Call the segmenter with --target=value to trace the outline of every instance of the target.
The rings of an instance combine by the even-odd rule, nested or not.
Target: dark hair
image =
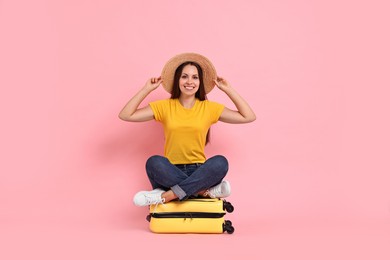
[[[171,99],[179,98],[181,94],[180,86],[179,85],[179,81],[184,67],[188,65],[191,65],[196,67],[198,72],[199,80],[200,82],[198,91],[195,93],[195,97],[201,101],[207,100],[207,97],[204,85],[203,77],[203,73],[202,69],[200,65],[194,62],[190,61],[184,63],[177,67],[177,68],[174,75],[174,79],[171,96]],[[206,144],[208,144],[210,140],[210,129],[209,129],[206,136]]]

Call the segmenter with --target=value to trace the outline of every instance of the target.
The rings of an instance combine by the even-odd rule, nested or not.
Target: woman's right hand
[[[147,81],[142,89],[130,99],[122,110],[119,114],[119,118],[125,121],[137,122],[141,122],[150,120],[154,119],[154,115],[152,110],[149,105],[139,109],[141,103],[149,93],[158,88],[162,81],[161,76],[156,78],[156,77],[151,78]]]
[[[159,77],[154,77],[148,80],[145,84],[144,88],[148,90],[148,91],[152,91],[158,88],[159,86],[162,82],[161,76]]]

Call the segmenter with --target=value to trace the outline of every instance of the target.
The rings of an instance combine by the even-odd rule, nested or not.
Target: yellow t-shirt
[[[207,100],[201,101],[197,99],[193,107],[189,109],[184,108],[181,104],[178,99],[168,99],[152,102],[149,104],[153,111],[155,120],[160,122],[163,124],[165,139],[164,154],[172,164],[204,163],[206,159],[204,151],[207,132],[211,125],[217,122],[224,108],[225,107],[221,104]]]

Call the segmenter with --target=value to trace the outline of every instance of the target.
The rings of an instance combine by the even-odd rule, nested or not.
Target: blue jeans
[[[154,155],[147,160],[146,165],[146,171],[153,189],[160,188],[166,190],[171,189],[180,200],[184,200],[191,196],[196,196],[199,192],[207,189],[220,183],[226,175],[228,170],[228,161],[224,156],[218,155],[210,158],[203,163],[185,164],[175,165],[169,162],[168,158],[158,155]]]

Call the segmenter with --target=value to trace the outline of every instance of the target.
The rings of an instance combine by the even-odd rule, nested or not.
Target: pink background
[[[0,6],[1,165],[0,196],[0,259],[155,259],[161,256],[184,259],[236,259],[239,255],[246,259],[390,259],[390,154],[389,91],[390,49],[388,1],[312,1],[308,0],[230,1],[185,1],[65,0],[51,1],[1,0]],[[229,178],[234,191],[229,200],[235,205],[236,211],[228,216],[236,228],[235,235],[158,235],[150,233],[145,218],[148,209],[133,207],[131,200],[134,192],[150,187],[144,171],[145,160],[152,154],[161,154],[163,144],[162,127],[155,122],[127,123],[119,120],[117,116],[121,108],[149,77],[158,76],[165,62],[175,54],[188,51],[201,53],[212,60],[219,74],[227,79],[251,105],[258,117],[253,124],[233,125],[219,123],[212,128],[212,143],[207,148],[208,155],[225,154],[230,162]],[[231,101],[216,88],[208,97],[233,108]],[[143,102],[169,97],[160,87]]]

